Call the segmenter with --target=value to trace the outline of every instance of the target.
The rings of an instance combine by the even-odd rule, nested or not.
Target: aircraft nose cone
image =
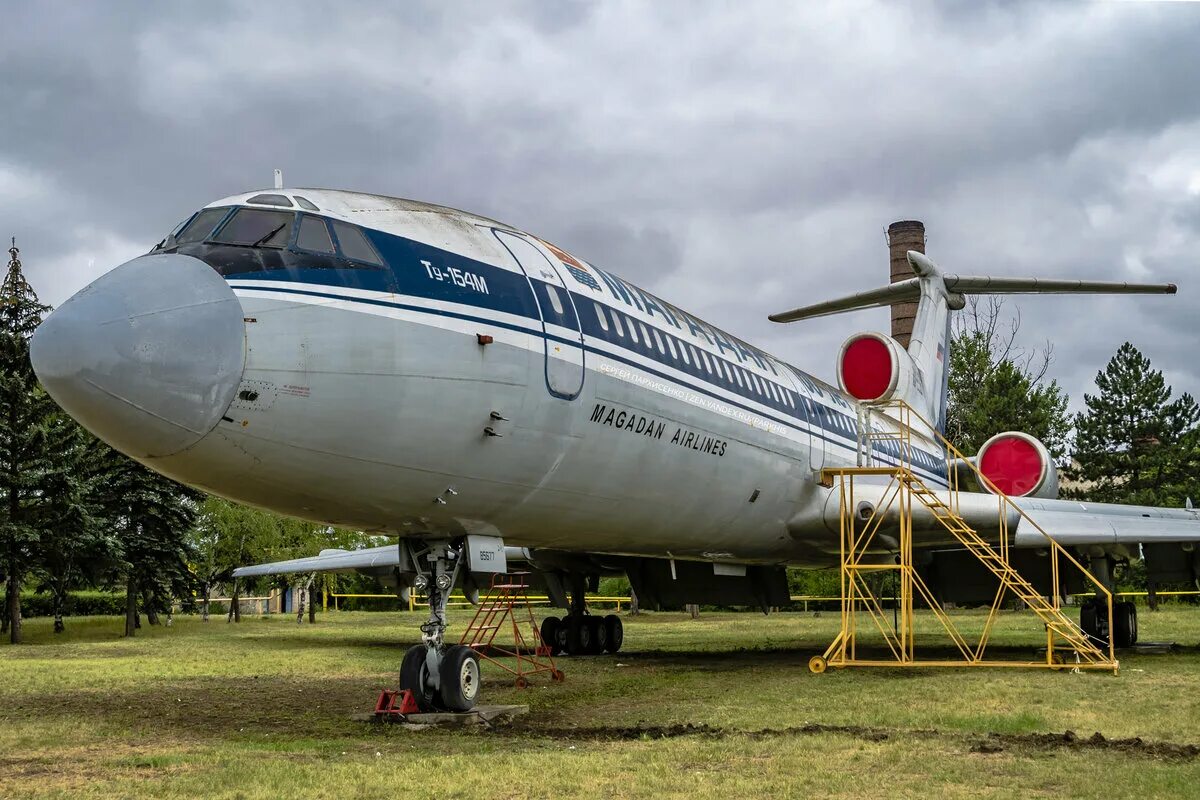
[[[37,376],[51,397],[79,422],[115,448],[137,459],[167,456],[189,447],[213,429],[230,404],[241,380],[245,362],[244,325],[241,304],[223,278],[201,260],[177,254],[143,255],[115,268],[73,296],[45,319],[31,340],[31,358]]]

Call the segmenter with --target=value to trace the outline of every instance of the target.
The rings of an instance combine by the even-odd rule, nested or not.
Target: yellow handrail
[[[973,472],[980,486],[986,488],[997,497],[1000,505],[1001,543],[1001,553],[1007,559],[1008,541],[1005,508],[1009,507],[1046,539],[1056,556],[1061,554],[1089,580],[1106,600],[1108,611],[1108,639],[1110,660],[1115,661],[1115,638],[1112,634],[1113,628],[1112,592],[1038,524],[1033,518],[1007,495],[999,490],[989,478],[922,415],[903,400],[892,400],[874,407],[895,407],[899,412],[897,423],[912,433],[912,418],[916,418],[946,450],[947,477],[954,510],[957,514],[958,478],[958,465],[965,465]],[[1053,579],[1055,594],[1053,601],[1056,608],[1058,604],[1058,578],[1057,559],[1052,559]],[[910,419],[903,419],[906,413]]]

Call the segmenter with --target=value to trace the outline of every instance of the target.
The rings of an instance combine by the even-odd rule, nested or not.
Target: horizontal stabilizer
[[[922,280],[940,283],[951,308],[962,308],[962,295],[1034,294],[1176,294],[1176,284],[1146,284],[1122,282],[980,276],[965,276],[943,273],[923,254],[909,250],[908,259],[917,276],[882,287],[774,314],[769,317],[772,322],[786,323],[862,309],[886,306],[899,302],[915,302],[920,298]]]

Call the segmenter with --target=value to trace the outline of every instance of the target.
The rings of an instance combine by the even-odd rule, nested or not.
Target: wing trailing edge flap
[[[1150,517],[1125,514],[1097,513],[1092,505],[1090,510],[1070,511],[1060,510],[1026,509],[1030,517],[1062,546],[1200,542],[1200,521],[1194,517]],[[1033,547],[1044,546],[1045,540],[1042,534],[1022,520],[1015,532],[1013,545],[1017,547]]]

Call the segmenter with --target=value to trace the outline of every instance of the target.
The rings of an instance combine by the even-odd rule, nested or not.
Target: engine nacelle
[[[1052,499],[1057,497],[1059,488],[1057,469],[1047,448],[1037,438],[1022,432],[1010,431],[997,434],[989,439],[981,446],[975,459],[978,469],[1004,494],[1015,497],[1035,497]],[[985,491],[992,491],[991,487],[984,486]]]
[[[911,357],[894,339],[881,333],[867,332],[853,335],[844,342],[839,353],[837,374],[840,387],[850,395],[861,401],[889,400],[896,396],[907,397],[916,373]]]

